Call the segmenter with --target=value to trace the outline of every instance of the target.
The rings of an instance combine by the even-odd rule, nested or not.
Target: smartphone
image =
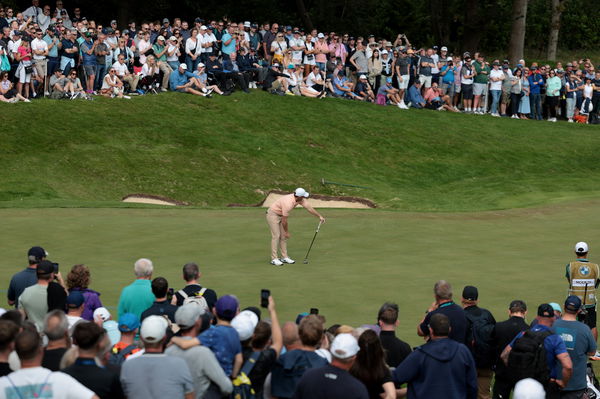
[[[59,269],[59,263],[52,263],[52,264],[54,268],[53,272],[54,274],[58,273]]]
[[[173,297],[174,293],[174,288],[168,288],[167,295],[167,301],[170,303]]]
[[[319,313],[319,309],[317,308],[311,308],[310,310],[310,314],[318,315]]]
[[[270,290],[266,289],[262,289],[261,292],[261,297],[260,295],[261,301],[260,306],[267,309],[269,302],[268,300],[270,296],[271,295]]]

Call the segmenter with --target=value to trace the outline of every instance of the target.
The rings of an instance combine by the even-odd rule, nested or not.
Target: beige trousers
[[[169,64],[166,62],[161,61],[157,63],[159,68],[163,73],[163,77],[162,84],[161,88],[167,89],[169,84],[169,79],[170,75],[173,71]]]
[[[131,90],[132,91],[136,91],[139,80],[139,76],[138,75],[130,74],[122,78],[122,80],[129,83]]]
[[[487,369],[483,369],[477,368],[478,392],[478,399],[490,399],[492,395],[491,394],[491,383],[493,375],[492,370]]]
[[[287,250],[287,240],[285,237],[284,230],[281,221],[282,217],[274,212],[269,210],[266,217],[271,233],[271,260],[279,258],[278,255],[278,247],[280,250],[282,258],[288,257]]]

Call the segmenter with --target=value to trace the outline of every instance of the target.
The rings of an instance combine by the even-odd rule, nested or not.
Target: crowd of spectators
[[[508,398],[513,390],[513,399],[583,398],[594,378],[588,371],[588,356],[596,356],[595,286],[600,282],[599,266],[588,261],[587,243],[576,243],[577,260],[566,265],[570,291],[562,309],[558,303],[541,303],[531,324],[527,323],[528,306],[518,298],[509,302],[507,320],[498,322],[489,311],[479,306],[479,289],[467,285],[456,302],[451,284],[441,279],[433,285],[433,303],[415,329],[426,343],[413,349],[396,335],[401,316],[398,304],[385,302],[374,317],[376,323],[354,327],[330,321],[316,309],[298,314],[296,320],[280,323],[272,295],[261,295],[261,308],[242,305],[234,294],[220,295],[202,284],[200,268],[193,262],[182,267],[182,288],[175,291],[164,277],[158,277],[152,260],[141,258],[133,266],[134,280],[121,291],[117,309],[112,312],[101,304],[100,293],[89,288],[92,280],[89,268],[81,263],[72,267],[64,281],[56,263],[49,261],[45,249],[33,246],[28,252],[28,267],[12,276],[8,290],[8,302],[17,309],[0,311],[0,398],[224,398],[366,399],[421,398]],[[583,304],[579,295],[582,281],[586,282]],[[588,290],[588,280],[595,282]]]
[[[175,18],[137,24],[132,20],[125,28],[113,20],[106,25],[85,16],[78,6],[69,12],[60,0],[56,4],[40,7],[39,0],[32,0],[32,6],[21,12],[0,5],[0,54],[3,74],[0,84],[0,100],[7,102],[26,101],[38,97],[92,99],[94,95],[121,98],[170,90],[207,97],[215,93],[225,96],[238,89],[246,93],[258,88],[280,95],[296,95],[319,98],[334,97],[396,106],[401,109],[416,108],[541,120],[556,122],[559,118],[570,121],[597,123],[600,98],[600,73],[589,58],[551,65],[521,60],[514,66],[507,60],[496,59],[486,60],[482,53],[452,54],[447,47],[420,48],[411,44],[404,33],[390,40],[371,35],[354,37],[347,33],[308,31],[301,27],[281,26],[277,23],[261,23]]]

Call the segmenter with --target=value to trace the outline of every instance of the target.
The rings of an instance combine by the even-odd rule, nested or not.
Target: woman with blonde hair
[[[69,293],[76,291],[80,291],[83,295],[85,300],[83,313],[81,317],[86,320],[91,321],[93,320],[93,316],[94,310],[103,306],[99,298],[100,294],[97,292],[88,288],[90,283],[91,275],[89,268],[83,264],[78,264],[73,266],[70,272],[68,273],[66,282]]]

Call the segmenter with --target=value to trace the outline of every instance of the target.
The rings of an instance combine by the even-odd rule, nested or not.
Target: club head
[[[303,263],[306,264],[308,264],[308,262],[309,264],[308,259],[304,259]]]

